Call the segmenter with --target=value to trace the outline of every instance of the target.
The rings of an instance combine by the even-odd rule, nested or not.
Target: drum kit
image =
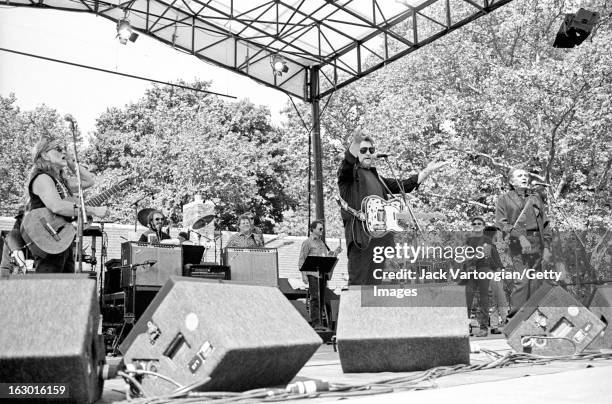
[[[221,237],[221,232],[215,231],[212,237],[203,234],[203,230],[211,223],[214,221],[216,230],[218,227],[218,215],[214,214],[207,214],[198,218],[192,225],[187,228],[187,234],[194,233],[197,235],[198,239],[197,245],[203,245],[207,252],[210,248],[214,248],[215,260],[217,256],[217,242]],[[138,211],[136,215],[137,222],[146,227],[149,227],[148,219],[149,215],[157,209],[149,208],[143,208]],[[168,240],[162,240],[159,244],[180,244],[186,242],[177,238],[173,238]],[[163,225],[168,227],[166,233],[170,234],[170,229],[173,223],[172,221],[165,220]]]

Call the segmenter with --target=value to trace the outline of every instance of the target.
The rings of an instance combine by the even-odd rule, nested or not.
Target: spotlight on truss
[[[274,75],[278,76],[282,76],[283,73],[287,73],[289,70],[289,66],[288,68],[287,61],[281,56],[276,54],[271,57],[271,61],[270,61],[273,71]]]
[[[576,14],[567,14],[557,34],[553,47],[560,48],[572,48],[580,44],[590,35],[592,30],[599,20],[599,15],[597,12],[593,12],[580,8]]]
[[[132,42],[135,42],[139,35],[139,34],[134,31],[128,19],[124,18],[119,20],[117,24],[117,38],[119,38],[120,43],[124,45],[126,44],[128,40]]]

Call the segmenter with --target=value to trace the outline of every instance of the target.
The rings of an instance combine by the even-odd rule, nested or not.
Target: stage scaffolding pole
[[[310,97],[312,121],[312,129],[311,133],[312,139],[312,149],[314,164],[314,183],[315,205],[315,219],[325,220],[324,209],[323,178],[322,161],[323,157],[320,132],[320,113],[319,90],[319,71],[317,65],[310,68]]]

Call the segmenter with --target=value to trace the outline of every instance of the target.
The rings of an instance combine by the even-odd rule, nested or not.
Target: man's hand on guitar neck
[[[331,251],[329,251],[329,256],[336,257],[343,251],[341,247],[342,246],[338,246],[337,248]]]

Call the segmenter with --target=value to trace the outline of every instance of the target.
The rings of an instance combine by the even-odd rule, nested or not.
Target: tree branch
[[[476,151],[472,149],[464,150],[459,149],[455,148],[450,148],[450,150],[458,151],[463,153],[475,155],[483,157],[489,159],[492,165],[506,170],[507,171],[515,167],[521,167],[524,162],[520,164],[513,165],[507,164],[509,163],[500,162],[491,155]],[[528,171],[529,175],[535,178],[539,181],[545,182],[545,178],[534,172]]]
[[[479,202],[462,198],[458,197],[443,195],[431,192],[423,191],[419,191],[420,194],[447,199],[455,200],[474,205],[487,209],[493,209],[493,207],[489,205],[483,204]]]
[[[608,179],[608,174],[610,169],[612,165],[612,158],[609,158],[607,162],[606,166],[599,182],[596,188],[599,192],[600,191],[604,188],[607,183]]]

